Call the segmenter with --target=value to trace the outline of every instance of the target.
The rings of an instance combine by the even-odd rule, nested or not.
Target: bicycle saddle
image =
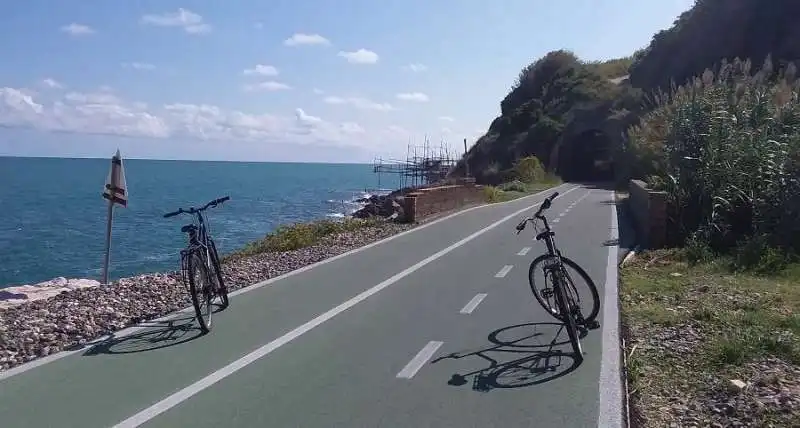
[[[198,227],[193,224],[189,224],[182,227],[181,230],[182,233],[188,233],[188,232],[196,230],[197,228]]]

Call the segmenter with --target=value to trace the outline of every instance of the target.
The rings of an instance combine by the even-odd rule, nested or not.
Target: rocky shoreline
[[[121,279],[106,287],[99,286],[77,287],[47,297],[0,309],[0,372],[39,358],[79,345],[83,345],[95,339],[141,322],[163,316],[192,305],[186,287],[181,283],[178,271],[159,273],[150,273]],[[315,245],[297,250],[278,253],[272,252],[231,259],[222,264],[223,275],[231,291],[243,288],[391,236],[414,227],[414,224],[385,223],[328,236]]]
[[[353,213],[352,217],[361,219],[365,219],[379,217],[387,219],[391,219],[397,222],[402,222],[406,220],[404,205],[404,195],[414,189],[408,188],[394,191],[386,195],[374,195],[368,198],[362,198],[355,201],[359,203],[365,204],[362,208]]]

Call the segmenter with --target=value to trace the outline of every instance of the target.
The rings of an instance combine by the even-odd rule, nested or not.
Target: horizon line
[[[370,165],[374,163],[373,161],[355,162],[344,162],[340,161],[336,162],[324,161],[308,161],[266,160],[261,161],[253,160],[212,159],[188,159],[166,158],[134,157],[126,157],[123,155],[122,160],[140,160],[157,161],[180,162],[217,162],[240,163],[270,163],[293,164],[320,164],[343,165]],[[37,159],[67,159],[80,160],[87,159],[110,160],[111,156],[106,157],[96,156],[64,156],[42,155],[37,156],[31,155],[12,155],[0,154],[0,158]]]

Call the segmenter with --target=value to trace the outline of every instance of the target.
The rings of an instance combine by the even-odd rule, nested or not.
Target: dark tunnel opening
[[[611,147],[612,143],[609,137],[601,131],[592,129],[578,135],[565,142],[562,155],[559,162],[559,173],[564,180],[571,181],[591,182],[610,181],[614,179],[614,167]]]

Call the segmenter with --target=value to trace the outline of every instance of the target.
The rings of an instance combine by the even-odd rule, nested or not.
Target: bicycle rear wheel
[[[594,322],[599,312],[600,301],[598,291],[594,282],[580,265],[565,256],[561,256],[562,268],[562,275],[566,280],[564,291],[565,304],[571,300],[580,308],[584,323],[588,325]],[[550,295],[546,296],[541,291],[548,290],[553,294],[555,282],[559,275],[555,275],[555,271],[558,261],[558,257],[550,254],[543,254],[534,259],[530,265],[528,277],[531,290],[538,303],[552,316],[562,322],[567,322],[564,312],[556,303],[555,307],[549,301]],[[582,306],[581,294],[576,286],[572,275],[567,271],[567,267],[576,272],[578,277],[587,284],[591,302],[591,310],[585,314]],[[544,272],[544,280],[543,284],[537,284],[534,276],[537,271]],[[546,282],[550,280],[549,286]]]
[[[198,322],[203,333],[208,333],[212,328],[212,319],[213,309],[212,305],[213,295],[210,282],[211,278],[206,264],[199,250],[195,250],[189,255],[187,268],[190,294]]]
[[[225,308],[229,306],[228,289],[224,281],[218,254],[214,241],[210,237],[208,241],[211,258],[212,266],[214,271],[214,275],[218,283],[218,287],[217,292],[220,298],[222,307]]]

